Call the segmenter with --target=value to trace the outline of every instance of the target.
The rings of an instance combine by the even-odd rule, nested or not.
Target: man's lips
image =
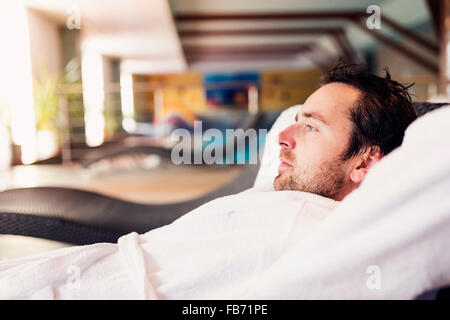
[[[280,169],[282,167],[292,167],[292,165],[285,159],[281,157],[280,158],[280,167],[279,165]]]

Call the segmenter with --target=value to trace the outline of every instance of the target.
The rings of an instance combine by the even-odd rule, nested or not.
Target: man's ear
[[[351,171],[350,177],[351,181],[357,184],[361,183],[365,177],[368,171],[372,166],[380,161],[383,156],[378,146],[372,146],[365,152],[360,156],[355,168]]]

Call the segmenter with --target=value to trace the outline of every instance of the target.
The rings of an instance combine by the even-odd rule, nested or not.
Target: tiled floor
[[[65,243],[43,239],[22,236],[10,235],[0,235],[0,260],[5,259],[18,258],[61,248],[72,246],[73,245]]]
[[[58,165],[45,165],[17,166],[8,171],[0,172],[0,191],[13,188],[44,186],[54,186],[80,188],[131,201],[146,203],[167,203],[195,198],[221,186],[236,177],[240,170],[240,167],[218,166],[176,166],[169,162],[163,162],[157,168],[149,169],[112,170],[97,172],[88,171],[75,166],[71,167],[65,167]]]

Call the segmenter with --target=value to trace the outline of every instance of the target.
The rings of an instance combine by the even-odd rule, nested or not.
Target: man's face
[[[351,160],[342,161],[343,154],[347,150],[352,126],[349,116],[350,109],[358,99],[360,94],[358,90],[348,85],[340,83],[331,83],[321,87],[311,95],[300,109],[296,117],[296,123],[287,128],[279,134],[279,143],[281,147],[280,158],[279,174],[274,181],[274,190],[295,190],[313,193],[337,200],[341,200],[350,190],[350,181],[349,176],[353,168]]]

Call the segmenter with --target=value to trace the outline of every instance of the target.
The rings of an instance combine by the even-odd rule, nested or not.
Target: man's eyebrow
[[[328,125],[327,121],[324,118],[321,114],[314,112],[304,112],[302,113],[303,117],[308,118],[312,118],[324,123]],[[295,120],[297,123],[298,119],[298,112],[295,116]]]
[[[328,123],[322,115],[316,112],[304,112],[302,113],[303,117],[308,118],[312,118],[323,123],[328,125]],[[296,116],[296,121],[298,117],[298,113]]]

